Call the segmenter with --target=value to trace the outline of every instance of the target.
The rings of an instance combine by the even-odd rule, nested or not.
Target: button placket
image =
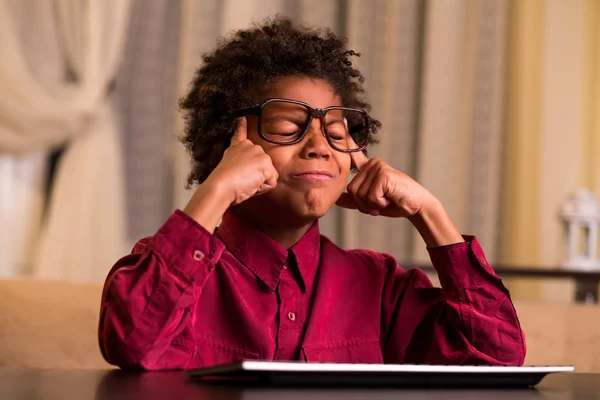
[[[281,277],[277,290],[278,291],[279,303],[278,307],[279,321],[277,333],[277,349],[274,358],[278,360],[287,359],[294,356],[296,350],[300,344],[302,337],[302,326],[303,322],[299,313],[304,310],[299,309],[296,301],[296,297],[298,293],[297,285],[292,275],[283,273]]]

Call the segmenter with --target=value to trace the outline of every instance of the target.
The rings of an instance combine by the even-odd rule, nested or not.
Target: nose
[[[327,158],[331,157],[331,152],[332,150],[324,134],[322,122],[319,118],[313,118],[305,137],[302,141],[303,144],[302,153],[303,158]]]

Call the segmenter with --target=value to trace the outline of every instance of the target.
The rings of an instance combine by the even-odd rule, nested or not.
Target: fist
[[[222,159],[215,169],[205,181],[209,184],[217,184],[223,191],[232,205],[238,205],[249,198],[269,191],[276,187],[279,175],[275,168],[269,155],[265,153],[262,147],[251,142],[247,136],[247,121],[245,117],[236,119],[236,128],[229,147],[225,151]]]
[[[353,163],[359,171],[347,187],[347,193],[343,193],[337,201],[336,205],[350,209],[357,209],[363,213],[375,216],[402,217],[409,218],[421,212],[423,208],[436,199],[429,192],[414,180],[405,174],[396,170],[383,161],[376,158],[370,159],[362,152],[350,153]]]

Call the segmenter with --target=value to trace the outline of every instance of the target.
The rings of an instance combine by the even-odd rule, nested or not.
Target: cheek
[[[266,154],[270,156],[272,162],[275,168],[281,176],[284,170],[290,165],[294,155],[290,148],[291,146],[282,146],[269,143],[270,142],[261,141],[260,145],[262,146]]]
[[[340,178],[347,180],[348,177],[350,172],[351,166],[351,159],[348,153],[340,153],[335,155],[336,162],[339,168],[340,174]]]
[[[335,157],[336,163],[339,169],[339,175],[336,180],[336,191],[344,192],[347,185],[351,167],[351,161],[349,155],[340,153],[340,155]]]
[[[280,153],[282,153],[282,146],[277,145],[264,140],[258,134],[257,128],[256,121],[250,122],[249,120],[248,131],[247,130],[248,139],[253,143],[262,147],[266,154],[270,156],[275,167],[279,172],[281,167],[286,164],[285,155]]]

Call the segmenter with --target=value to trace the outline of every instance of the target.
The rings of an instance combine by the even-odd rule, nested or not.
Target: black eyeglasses
[[[260,137],[269,142],[284,145],[291,145],[300,142],[306,134],[313,119],[318,117],[321,121],[322,130],[331,148],[341,152],[355,152],[363,150],[368,145],[372,120],[364,110],[352,108],[334,106],[321,109],[312,107],[308,104],[300,101],[277,98],[271,98],[253,107],[244,108],[233,111],[234,118],[250,115],[258,115],[258,133]]]

